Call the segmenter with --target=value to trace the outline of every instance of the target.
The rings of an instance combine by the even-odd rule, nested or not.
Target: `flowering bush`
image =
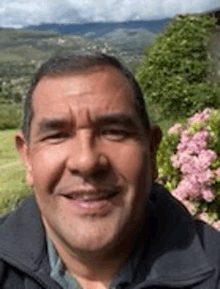
[[[177,124],[170,128],[167,136],[163,139],[158,151],[157,160],[159,177],[157,181],[162,184],[178,199],[185,204],[191,213],[202,219],[207,221],[220,229],[220,141],[220,110],[205,109],[204,111],[197,113],[191,117],[185,125]]]

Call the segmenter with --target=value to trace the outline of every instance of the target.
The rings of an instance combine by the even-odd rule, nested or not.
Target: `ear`
[[[15,136],[14,143],[15,143],[15,147],[20,156],[20,158],[25,165],[26,169],[26,180],[27,184],[31,186],[32,188],[33,184],[32,167],[30,159],[29,146],[29,145],[22,132],[18,132]]]
[[[150,143],[151,158],[152,176],[152,184],[158,177],[158,175],[156,163],[156,155],[158,147],[162,138],[162,132],[159,126],[153,125],[151,127],[151,145]]]

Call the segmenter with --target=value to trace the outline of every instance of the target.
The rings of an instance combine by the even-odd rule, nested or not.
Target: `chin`
[[[121,238],[122,233],[123,229],[118,227],[119,228],[114,228],[110,225],[107,226],[103,228],[103,227],[98,228],[98,224],[95,228],[85,226],[83,230],[78,231],[76,235],[76,231],[73,235],[69,236],[69,245],[72,247],[73,251],[77,251],[83,253],[95,253],[104,254],[108,252],[116,249],[122,241]]]

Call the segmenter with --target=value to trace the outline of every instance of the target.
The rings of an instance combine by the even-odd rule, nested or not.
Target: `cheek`
[[[140,181],[140,177],[146,180],[146,175],[150,174],[150,169],[149,154],[146,148],[137,144],[133,145],[130,145],[124,146],[120,148],[116,148],[114,151],[114,156],[112,156],[112,160],[114,158],[113,162],[119,172],[128,182],[135,183]]]
[[[118,172],[125,182],[125,186],[127,186],[127,190],[124,199],[124,206],[122,211],[122,215],[125,214],[126,218],[132,218],[132,223],[136,223],[141,217],[144,211],[148,197],[149,193],[149,189],[151,184],[151,168],[150,164],[149,151],[144,147],[137,144],[132,146],[125,146],[117,151],[114,156],[116,161],[114,163]]]
[[[49,147],[51,148],[44,148],[33,151],[32,164],[32,172],[34,183],[34,187],[36,191],[41,190],[42,192],[49,189],[54,183],[55,182],[59,179],[64,167],[65,161],[65,156],[61,149],[55,148],[57,149],[53,148]]]

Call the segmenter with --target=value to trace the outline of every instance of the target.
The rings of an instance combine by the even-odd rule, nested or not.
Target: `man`
[[[162,135],[158,127],[150,126],[140,89],[132,76],[115,58],[104,55],[94,56],[73,56],[53,59],[44,64],[37,73],[25,101],[24,110],[23,129],[15,137],[16,147],[26,166],[26,181],[32,188],[35,195],[14,213],[2,218],[0,228],[0,283],[2,289],[75,288],[95,289],[118,288],[134,289],[147,288],[172,288],[215,289],[220,288],[219,276],[220,254],[220,238],[219,233],[200,222],[193,221],[189,214],[164,189],[151,185],[155,177],[154,153]]]

